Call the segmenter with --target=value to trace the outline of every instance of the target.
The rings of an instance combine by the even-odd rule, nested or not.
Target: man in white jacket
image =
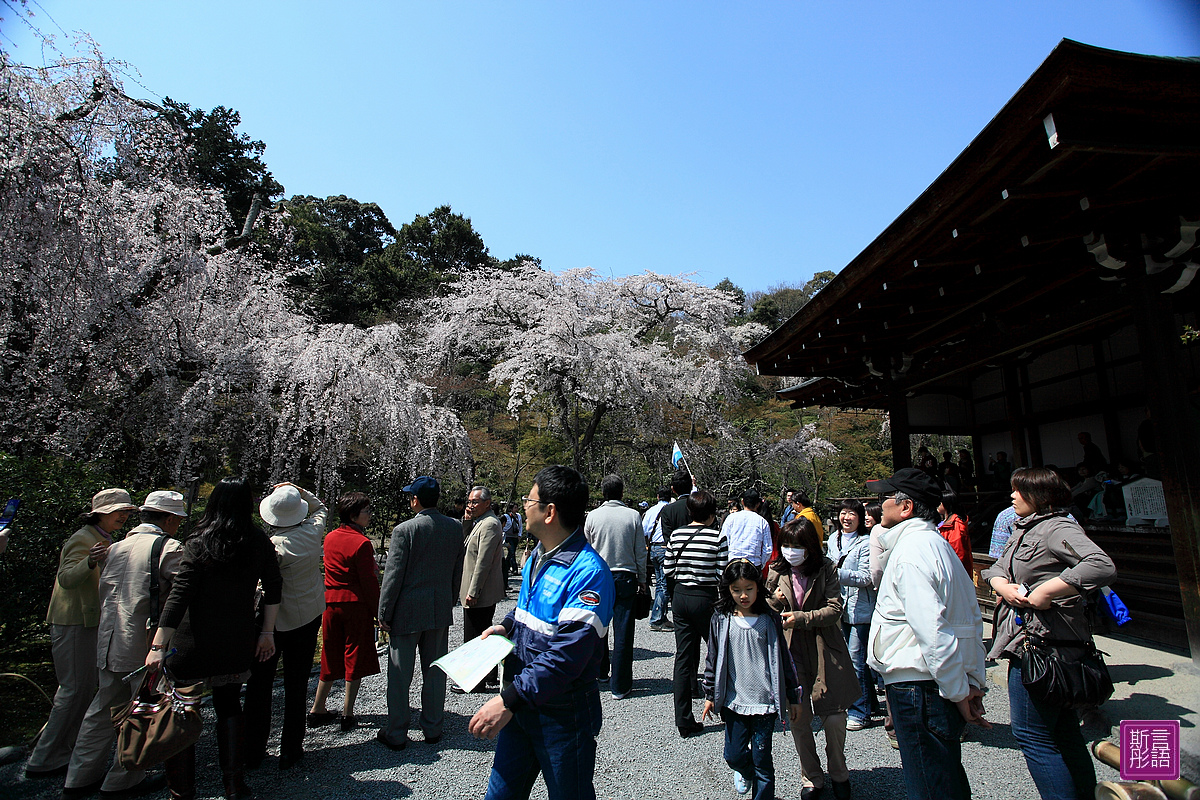
[[[936,530],[941,492],[934,480],[921,470],[909,468],[898,470],[890,479],[867,482],[867,491],[883,495],[881,540],[886,561],[870,631],[868,664],[883,676],[902,760],[908,799],[967,800],[972,794],[961,761],[960,735],[967,723],[991,727],[983,717],[982,699],[985,675],[982,621],[974,587],[949,543]]]

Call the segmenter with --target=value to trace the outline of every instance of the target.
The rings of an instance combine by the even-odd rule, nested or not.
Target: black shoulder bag
[[[1022,624],[1025,637],[1020,661],[1023,683],[1030,696],[1048,705],[1064,708],[1081,708],[1101,704],[1113,694],[1114,686],[1101,653],[1092,642],[1045,638],[1030,632],[1027,624]]]

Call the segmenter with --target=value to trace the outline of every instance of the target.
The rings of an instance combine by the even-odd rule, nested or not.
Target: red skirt
[[[374,609],[362,602],[327,603],[322,620],[322,647],[320,681],[330,681],[340,679],[351,681],[381,673],[375,643]]]

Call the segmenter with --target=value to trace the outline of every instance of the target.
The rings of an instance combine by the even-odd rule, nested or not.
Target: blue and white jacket
[[[533,574],[534,567],[543,551],[540,543],[526,560],[518,603],[501,623],[516,647],[505,661],[505,680],[508,684],[501,693],[506,707],[513,711],[528,707],[534,709],[556,699],[564,693],[587,687],[599,677],[604,637],[612,620],[615,594],[613,577],[606,563],[587,542],[581,527],[565,540],[556,552]]]

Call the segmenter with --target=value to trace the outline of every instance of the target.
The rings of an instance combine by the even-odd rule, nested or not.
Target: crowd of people
[[[517,508],[496,508],[488,486],[472,487],[460,519],[440,512],[441,483],[426,475],[405,486],[413,516],[393,529],[382,570],[367,531],[372,519],[370,497],[349,491],[334,504],[340,526],[325,533],[331,512],[313,493],[291,483],[277,484],[258,504],[259,528],[249,483],[232,477],[216,484],[203,514],[181,542],[186,505],[177,491],[152,491],[138,507],[124,489],[103,489],[62,551],[48,616],[58,687],[49,721],[25,768],[28,778],[64,776],[63,798],[130,797],[167,788],[173,800],[191,800],[197,792],[194,745],[167,760],[161,773],[126,770],[112,757],[111,711],[128,704],[134,688],[122,678],[141,667],[210,688],[225,798],[252,798],[245,774],[268,759],[274,681],[282,661],[283,701],[278,767],[286,771],[303,759],[306,728],[335,724],[352,731],[360,681],[380,672],[377,630],[387,642],[387,719],[375,738],[393,752],[409,747],[412,726],[432,745],[444,737],[447,678],[433,663],[447,652],[454,605],[462,605],[463,641],[502,634],[514,644],[511,654],[476,685],[449,689],[489,695],[468,724],[473,737],[497,740],[486,798],[526,798],[540,774],[551,798],[594,798],[596,739],[601,726],[600,684],[619,702],[632,693],[634,620],[648,615],[651,631],[674,631],[673,709],[679,736],[695,736],[713,716],[724,720],[724,753],[735,792],[763,800],[776,797],[772,735],[780,721],[788,727],[800,762],[802,798],[853,796],[846,735],[882,723],[901,758],[908,797],[947,800],[971,796],[959,745],[967,725],[990,727],[983,710],[986,659],[1008,660],[1013,732],[1042,798],[1092,797],[1096,780],[1074,709],[1050,704],[1025,686],[1019,659],[1028,636],[1090,648],[1083,595],[1114,580],[1114,566],[1067,512],[1072,490],[1054,470],[1017,468],[1009,477],[1014,527],[995,564],[982,573],[999,598],[990,652],[985,651],[969,538],[956,491],[922,467],[903,469],[864,488],[880,502],[841,501],[826,529],[805,491],[788,492],[778,520],[753,487],[720,515],[717,498],[680,469],[643,513],[625,502],[623,479],[611,474],[600,481],[601,503],[590,511],[584,477],[565,466],[541,469]],[[494,614],[518,565],[523,575],[515,606],[497,623]],[[409,694],[420,653],[420,709],[415,721]],[[320,631],[320,673],[311,707],[306,701]],[[336,683],[344,684],[341,711],[327,708]],[[122,538],[113,537],[136,510],[141,523]],[[519,542],[526,533],[537,544],[519,560]],[[815,716],[824,735],[823,760],[812,729]]]

